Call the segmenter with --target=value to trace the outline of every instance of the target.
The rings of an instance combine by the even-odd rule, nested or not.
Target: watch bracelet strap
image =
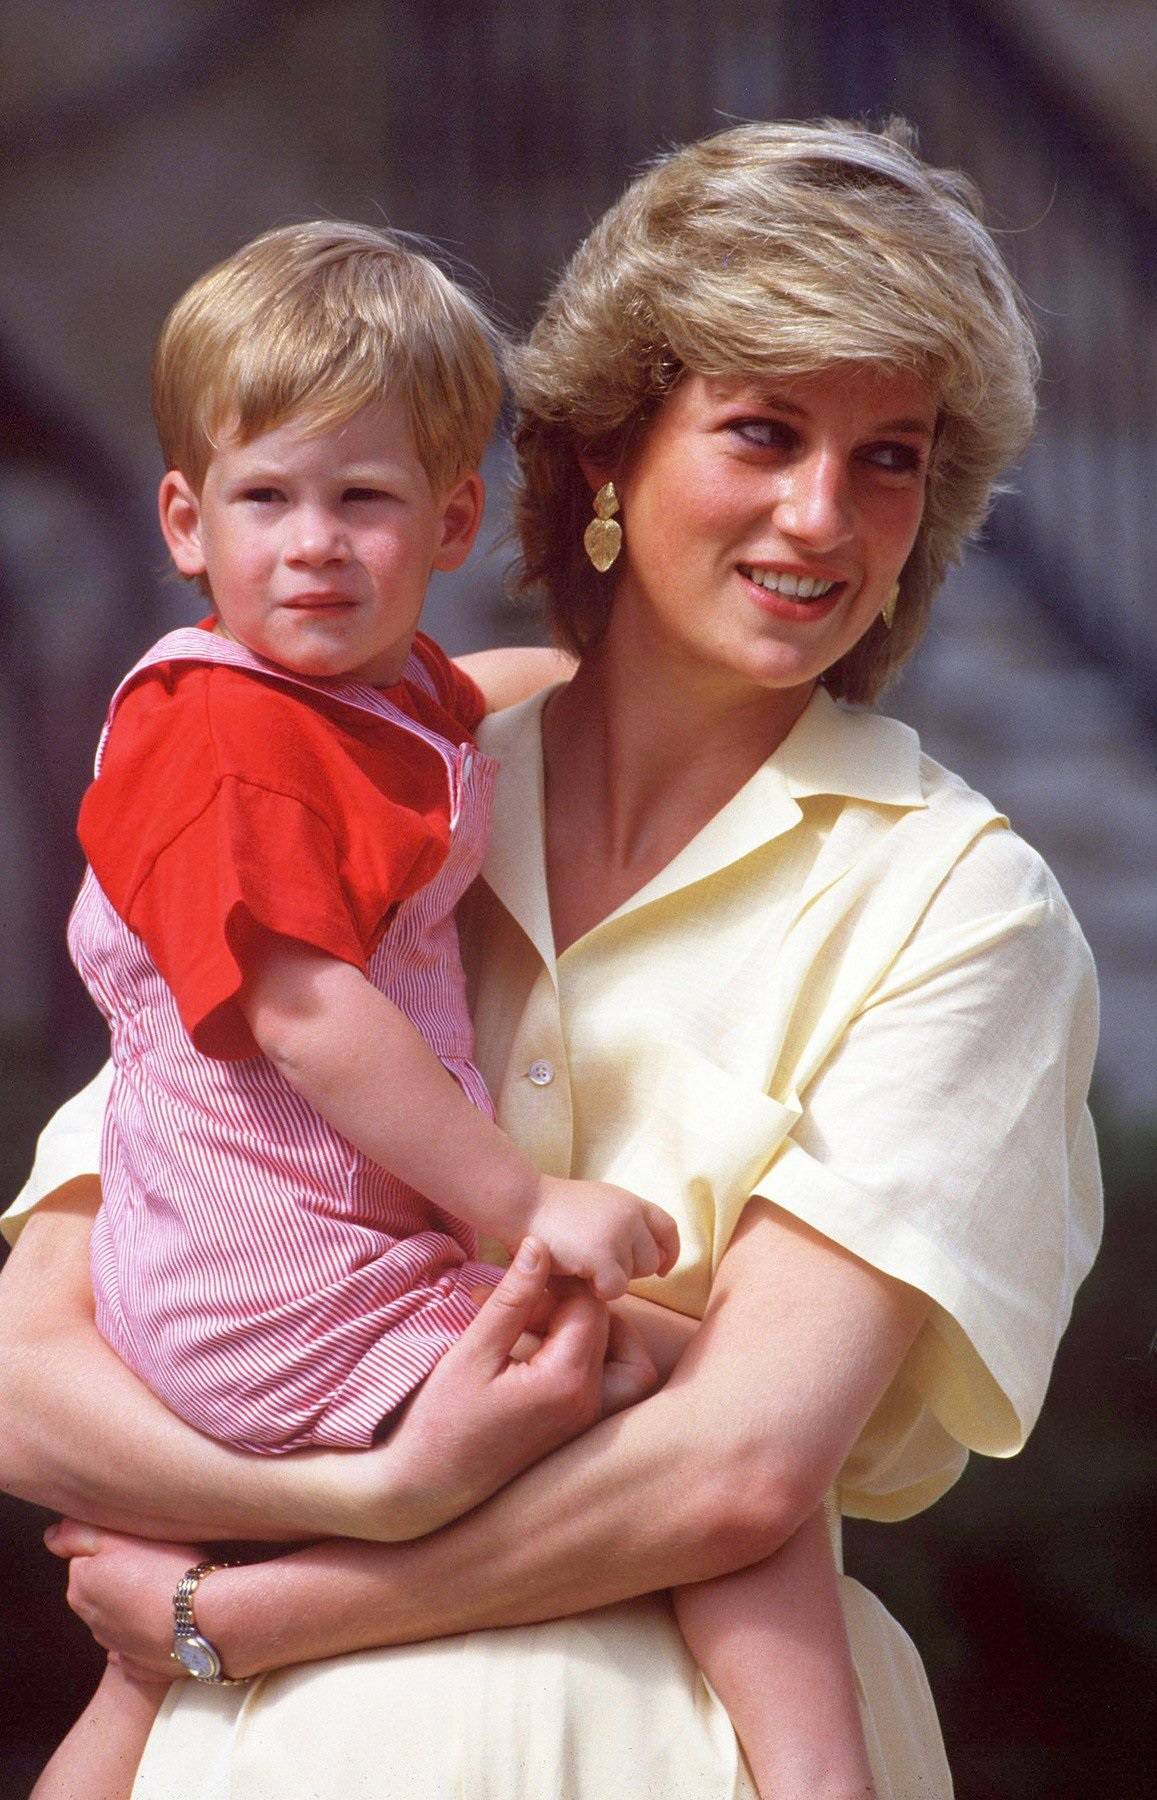
[[[220,1562],[204,1561],[189,1569],[177,1584],[173,1597],[174,1632],[177,1637],[200,1636],[193,1609],[193,1598],[202,1580],[210,1574],[219,1570],[241,1566],[235,1559]],[[216,1679],[216,1685],[238,1685],[240,1680],[220,1674]]]

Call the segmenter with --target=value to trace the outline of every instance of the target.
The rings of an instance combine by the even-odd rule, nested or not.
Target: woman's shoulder
[[[984,822],[953,866],[954,888],[962,896],[966,891],[988,910],[1017,908],[1045,903],[1061,912],[1071,912],[1057,878],[1042,853],[1020,834],[1007,814],[988,797],[922,750],[920,754],[920,779],[926,797],[929,826],[939,826],[966,814]]]
[[[1000,946],[1000,959],[1010,954],[1021,968],[1032,968],[1046,985],[1055,982],[1061,970],[1068,970],[1076,987],[1093,991],[1095,978],[1090,948],[1056,874],[1040,851],[1017,831],[1007,815],[959,776],[922,751],[919,756],[920,782],[926,804],[905,816],[905,831],[893,835],[892,876],[902,887],[924,855],[940,862],[940,872],[900,961],[941,954],[944,945],[955,945],[960,955],[981,960]],[[907,845],[907,854],[900,854],[900,837]]]
[[[906,770],[907,793],[897,786],[894,807],[871,807],[877,814],[872,835],[871,880],[877,902],[886,906],[922,883],[928,902],[921,907],[916,937],[923,939],[944,931],[966,936],[1003,919],[1029,927],[1045,949],[1049,941],[1065,945],[1083,961],[1089,952],[1069,902],[1044,856],[1022,836],[997,804],[924,750],[911,726],[881,714],[840,710],[839,731],[861,760]]]

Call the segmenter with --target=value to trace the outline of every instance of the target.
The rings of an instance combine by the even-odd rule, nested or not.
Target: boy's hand
[[[597,1297],[607,1302],[622,1296],[631,1280],[669,1272],[678,1256],[679,1242],[676,1224],[664,1210],[621,1188],[604,1183],[542,1176],[539,1181],[537,1202],[527,1229],[547,1246],[556,1272],[586,1279]]]

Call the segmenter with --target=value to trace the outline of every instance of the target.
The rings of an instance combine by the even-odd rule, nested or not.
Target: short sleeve
[[[28,1217],[42,1201],[70,1181],[86,1175],[98,1175],[100,1163],[100,1149],[105,1109],[112,1084],[113,1066],[107,1063],[87,1086],[61,1106],[40,1135],[33,1167],[20,1193],[0,1219],[0,1230],[11,1245],[15,1243]]]
[[[412,884],[413,869],[428,847],[429,837],[417,815],[380,797],[373,866],[353,865],[331,822],[300,799],[229,775],[219,782],[210,802],[158,855],[124,911],[126,922],[142,938],[176,1000],[185,1027],[201,1054],[222,1058],[252,1057],[258,1050],[235,1001],[261,945],[271,935],[302,943],[364,970],[387,911]]]
[[[900,1517],[935,1498],[960,1473],[963,1447],[1002,1456],[1019,1450],[1040,1410],[1058,1342],[1100,1238],[1101,1192],[1094,1134],[1086,1103],[1097,1032],[1097,999],[1090,954],[1070,911],[1046,866],[1010,831],[982,833],[945,881],[914,933],[803,1097],[803,1114],[757,1191],[871,1264],[926,1293],[934,1303],[930,1319],[843,1474],[844,1510],[879,1517]]]

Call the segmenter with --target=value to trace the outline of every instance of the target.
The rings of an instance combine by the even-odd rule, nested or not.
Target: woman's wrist
[[[404,1614],[394,1603],[405,1585],[401,1575],[407,1547],[338,1542],[314,1545],[265,1562],[219,1571],[203,1584],[197,1598],[198,1628],[217,1650],[227,1675],[235,1679],[247,1678],[289,1666],[406,1640]]]

